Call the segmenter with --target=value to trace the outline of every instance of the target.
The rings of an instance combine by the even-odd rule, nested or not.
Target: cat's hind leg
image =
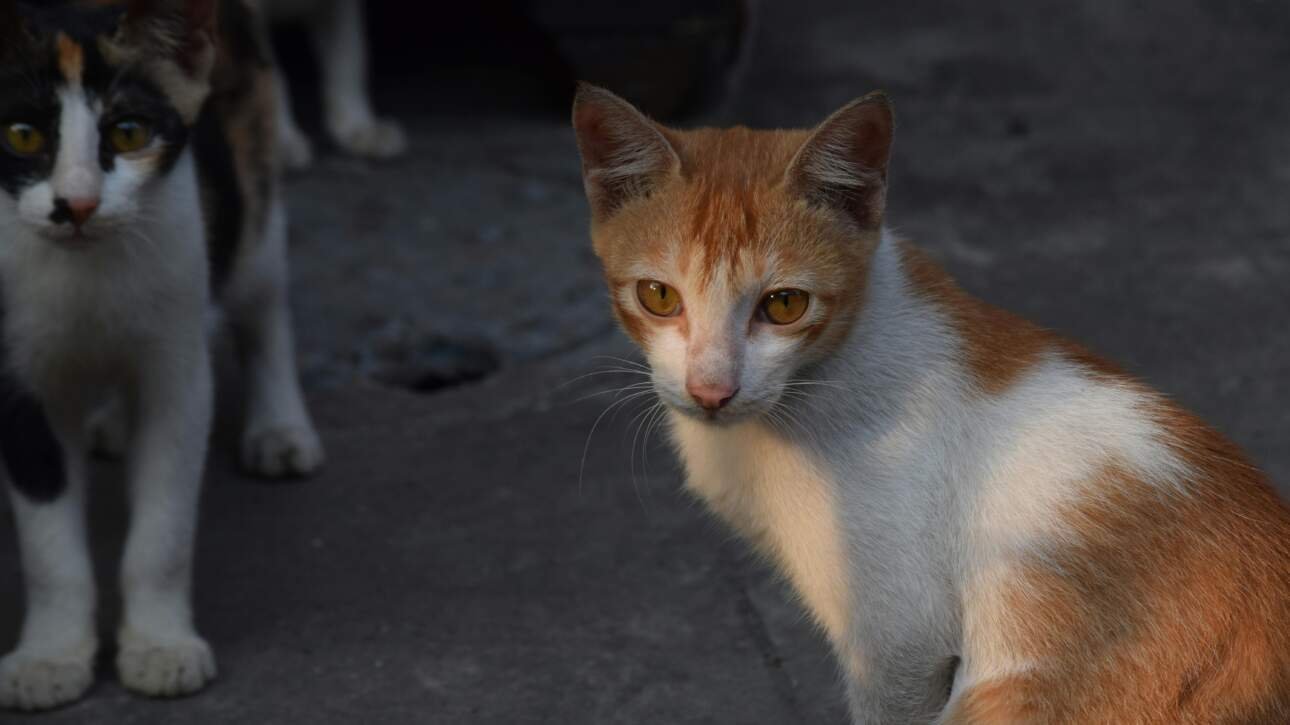
[[[86,482],[85,447],[81,442],[79,429],[60,440],[56,437],[42,408],[34,399],[0,382],[0,451],[7,470],[12,507],[16,523],[26,591],[26,608],[18,644],[12,652],[0,659],[0,708],[40,711],[77,701],[93,684],[93,665],[98,643],[95,628],[96,589],[88,547],[85,516]]]
[[[251,473],[271,477],[301,476],[314,472],[324,461],[323,447],[306,408],[297,373],[287,289],[288,279],[286,252],[286,214],[281,200],[272,199],[264,236],[243,244],[223,298],[235,336],[240,357],[247,375],[248,400],[242,444],[242,464]]]
[[[289,86],[285,77],[280,68],[275,65],[274,72],[274,81],[277,98],[275,120],[278,152],[286,169],[294,171],[305,170],[313,164],[314,154],[312,145],[308,137],[300,127],[293,112]]]
[[[328,131],[343,150],[357,156],[382,159],[400,156],[407,150],[407,137],[401,126],[394,121],[378,118],[373,109],[368,90],[368,51],[363,10],[359,0],[333,0],[321,4],[310,19],[311,31],[321,69],[323,97]]]

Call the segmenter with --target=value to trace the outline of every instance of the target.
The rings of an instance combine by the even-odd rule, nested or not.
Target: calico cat
[[[676,130],[658,125],[607,91],[583,85],[572,113],[592,215],[591,232],[621,325],[645,352],[692,490],[781,569],[837,652],[855,723],[1290,723],[1290,511],[1236,447],[1155,391],[1062,339],[966,294],[924,254],[882,229],[894,116],[884,95],[872,94],[846,105],[812,131]]]
[[[286,295],[285,220],[274,158],[274,85],[265,44],[242,0],[72,0],[61,2],[0,1],[0,447],[20,541],[27,607],[17,648],[0,661],[0,707],[37,710],[71,702],[91,687],[96,649],[95,588],[85,528],[87,455],[96,442],[126,454],[131,520],[120,576],[124,604],[116,664],[123,685],[145,695],[172,696],[197,691],[216,674],[211,650],[194,629],[190,598],[191,565],[199,491],[212,412],[212,386],[207,324],[212,299],[219,299],[228,315],[250,378],[242,461],[250,471],[269,477],[314,471],[324,456],[297,384]]]
[[[396,121],[379,117],[375,114],[368,90],[368,52],[362,0],[258,0],[268,20],[285,22],[304,21],[313,41],[322,78],[321,90],[327,131],[342,150],[354,156],[381,159],[395,158],[407,150],[407,136]],[[293,115],[286,78],[278,71],[279,97],[278,132],[283,159],[290,169],[305,169],[313,163],[312,145]]]

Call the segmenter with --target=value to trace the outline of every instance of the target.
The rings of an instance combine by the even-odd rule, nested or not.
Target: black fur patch
[[[14,197],[23,189],[41,179],[48,177],[51,172],[58,143],[58,120],[60,109],[56,94],[58,79],[50,48],[48,56],[51,62],[37,65],[30,55],[7,52],[0,64],[0,130],[15,122],[29,123],[42,131],[47,139],[46,152],[33,157],[21,157],[0,148],[0,189]]]
[[[162,160],[159,170],[162,174],[168,173],[179,159],[189,140],[189,129],[165,96],[149,79],[129,71],[116,74],[109,86],[104,99],[106,107],[102,121],[103,141],[100,150],[100,163],[105,171],[112,171],[116,157],[107,140],[107,130],[115,123],[134,118],[140,118],[151,124],[154,132],[164,145]]]
[[[111,4],[97,5],[69,0],[17,0],[18,10],[34,35],[52,35],[58,32],[65,33],[69,38],[83,44],[98,36],[112,34],[119,26],[126,9],[123,4]]]
[[[210,267],[211,289],[217,292],[222,289],[237,255],[245,213],[244,205],[232,151],[219,118],[208,105],[193,130],[192,146],[201,182],[202,199],[207,225],[207,244]]]
[[[23,496],[35,502],[49,502],[58,498],[67,487],[66,469],[62,449],[38,400],[17,381],[9,370],[4,341],[0,336],[0,460],[7,469],[11,484]],[[0,330],[3,326],[4,312],[0,306]]]
[[[123,20],[121,6],[95,6],[66,2],[37,3],[27,2],[15,5],[22,28],[0,36],[7,46],[0,50],[0,129],[13,122],[29,123],[42,131],[47,138],[46,152],[34,157],[20,157],[0,150],[0,189],[13,196],[51,173],[58,146],[58,121],[61,111],[57,90],[66,83],[58,71],[56,39],[60,32],[79,44],[83,52],[82,86],[88,98],[102,104],[99,164],[108,173],[115,167],[116,155],[107,139],[107,131],[115,122],[137,118],[149,123],[164,146],[159,173],[168,173],[181,155],[188,141],[188,128],[160,89],[137,68],[118,68],[107,63],[99,49],[97,38],[114,34]]]

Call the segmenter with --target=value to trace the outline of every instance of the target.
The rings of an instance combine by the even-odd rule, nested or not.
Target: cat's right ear
[[[573,103],[573,123],[581,156],[584,185],[594,218],[605,219],[629,200],[648,194],[663,178],[680,171],[680,160],[676,152],[657,125],[626,101],[606,90],[587,83],[580,83]]]

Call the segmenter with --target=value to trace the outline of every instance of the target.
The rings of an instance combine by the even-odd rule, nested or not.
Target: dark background
[[[670,452],[640,429],[634,400],[588,435],[613,396],[585,397],[633,382],[628,376],[581,376],[634,353],[611,322],[597,263],[589,252],[577,159],[566,116],[574,77],[598,80],[661,117],[683,124],[809,125],[869,89],[887,88],[899,114],[888,223],[932,251],[971,291],[1090,345],[1201,413],[1241,444],[1280,484],[1290,484],[1290,340],[1285,325],[1290,299],[1290,5],[1252,0],[1157,0],[1150,2],[798,2],[738,3],[588,3],[377,3],[371,15],[378,107],[406,124],[414,146],[407,158],[379,165],[325,153],[313,170],[289,180],[300,364],[331,459],[323,475],[299,486],[271,487],[240,477],[232,463],[239,408],[228,393],[212,458],[199,561],[198,619],[221,659],[221,680],[200,697],[170,704],[144,703],[120,691],[107,671],[90,700],[43,722],[334,723],[837,723],[845,721],[829,653],[773,578],[681,492]],[[289,28],[278,37],[307,128],[320,129],[307,44]],[[104,465],[96,525],[103,565],[110,567],[121,542],[116,468]],[[0,546],[0,592],[18,592],[16,553]],[[17,631],[17,595],[0,598],[0,641]],[[104,633],[116,607],[105,580]]]

